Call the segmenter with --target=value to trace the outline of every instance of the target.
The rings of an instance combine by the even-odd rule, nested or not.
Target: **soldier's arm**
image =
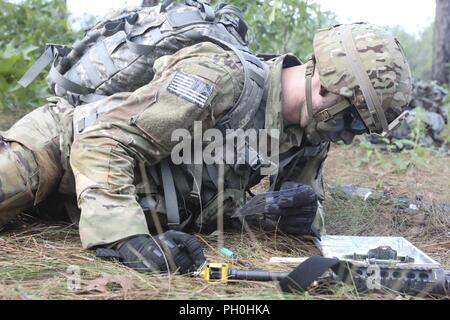
[[[213,125],[212,117],[231,107],[239,93],[238,86],[240,82],[232,77],[233,68],[229,54],[214,45],[193,46],[190,52],[182,51],[183,56],[161,58],[155,65],[157,72],[153,81],[135,92],[109,115],[112,120],[108,121],[105,114],[99,124],[86,130],[73,144],[71,155],[71,164],[75,174],[78,200],[81,209],[80,234],[84,248],[113,243],[132,236],[149,233],[144,214],[136,199],[135,176],[135,168],[143,158],[153,165],[170,155],[172,147],[178,143],[171,140],[172,130],[185,129],[192,133],[194,121],[202,121],[204,130]],[[120,118],[129,110],[141,110],[126,121],[127,117]]]
[[[311,186],[317,195],[318,197],[318,208],[315,220],[313,224],[313,228],[323,234],[325,234],[325,213],[322,204],[325,199],[325,194],[323,180],[323,171],[324,163],[328,155],[329,148],[329,144],[326,144],[320,152],[316,156],[304,159],[304,161],[300,161],[292,171],[291,175],[285,181],[290,182],[297,183]]]

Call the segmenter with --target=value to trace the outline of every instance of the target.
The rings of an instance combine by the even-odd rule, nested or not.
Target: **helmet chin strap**
[[[314,120],[318,121],[319,122],[325,122],[330,120],[331,119],[339,113],[352,106],[352,104],[346,99],[344,99],[333,106],[329,108],[322,110],[318,112],[313,116]]]
[[[351,106],[351,103],[346,99],[343,100],[331,107],[320,111],[315,114],[313,113],[312,90],[312,79],[314,75],[315,69],[315,58],[313,57],[307,64],[305,75],[306,80],[305,89],[306,105],[309,118],[318,122],[325,122],[333,118],[337,114]],[[301,109],[300,114],[301,116]]]

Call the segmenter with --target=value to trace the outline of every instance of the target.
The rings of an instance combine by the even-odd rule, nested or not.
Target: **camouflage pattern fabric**
[[[396,39],[386,31],[375,25],[363,23],[351,24],[352,35],[362,64],[374,88],[382,103],[382,108],[389,124],[403,112],[402,107],[408,104],[411,98],[412,82],[411,71],[402,49]],[[375,125],[367,107],[360,85],[352,71],[343,46],[340,35],[341,29],[336,26],[318,31],[314,38],[314,52],[317,63],[322,85],[329,91],[347,98],[356,106],[367,127],[373,130]]]
[[[0,142],[0,167],[2,173],[0,177],[0,227],[8,222],[29,207],[41,203],[53,191],[64,185],[63,178],[68,169],[68,159],[71,140],[72,117],[73,107],[60,98],[50,98],[48,104],[37,109],[25,116],[7,131],[1,134],[2,138]]]
[[[100,116],[97,123],[83,132],[73,143],[71,155],[71,163],[76,179],[78,202],[82,212],[80,223],[80,234],[83,246],[87,248],[103,244],[108,244],[131,236],[149,233],[144,213],[136,199],[135,170],[140,162],[144,162],[148,165],[155,165],[170,155],[172,148],[178,143],[171,140],[172,132],[177,129],[192,130],[194,121],[202,121],[204,130],[212,128],[225,111],[232,107],[239,97],[243,79],[242,67],[237,57],[232,53],[210,43],[204,43],[183,49],[173,55],[158,59],[155,63],[155,78],[147,85],[130,94],[121,94],[122,103],[112,110]],[[197,97],[195,89],[190,90],[190,95],[183,94],[187,88],[173,85],[181,78],[204,89]]]
[[[38,172],[36,163],[34,157],[30,151],[19,144],[14,142],[7,142],[2,140],[0,143],[0,166],[2,174],[0,178],[0,227],[7,223],[33,204],[33,194],[37,189],[37,176]]]
[[[105,18],[89,31],[84,39],[74,44],[72,52],[68,56],[58,67],[67,79],[87,89],[98,95],[108,96],[120,92],[134,91],[150,82],[154,75],[153,64],[160,57],[173,54],[182,48],[202,42],[208,37],[213,37],[240,48],[246,48],[245,41],[239,36],[234,24],[229,22],[227,16],[216,12],[217,16],[214,21],[204,21],[203,13],[195,4],[173,3],[165,12],[161,12],[161,6],[147,7],[118,12]],[[50,76],[48,80],[56,95],[73,99],[77,104],[81,104],[77,92],[72,90],[54,77]],[[132,44],[143,46],[147,46],[148,50],[144,53],[133,50]]]
[[[71,173],[65,163],[70,150],[70,161],[76,181],[78,204],[82,212],[79,226],[83,247],[88,248],[111,243],[132,236],[149,233],[150,221],[137,201],[137,194],[149,193],[156,197],[158,215],[164,225],[164,207],[158,177],[146,173],[157,166],[160,161],[168,157],[175,142],[171,142],[171,134],[174,129],[184,128],[192,132],[192,123],[197,120],[202,121],[204,130],[213,127],[224,113],[235,104],[242,90],[243,74],[242,66],[235,55],[211,43],[204,43],[183,49],[176,54],[158,59],[155,64],[155,77],[152,82],[131,93],[119,93],[96,103],[96,107],[108,110],[100,115],[95,123],[76,136],[71,148],[72,126],[67,124],[67,118],[71,119],[73,110],[61,99],[30,114],[10,130],[6,136],[14,137],[29,148],[37,159],[33,172],[39,172],[40,200],[44,199],[49,190],[54,190],[59,180],[70,182],[62,190],[70,192]],[[285,154],[294,149],[302,149],[305,144],[302,129],[297,125],[287,125],[283,120],[281,110],[281,73],[288,60],[300,64],[296,57],[282,56],[271,61],[271,87],[265,112],[266,129],[277,129],[281,130],[280,153]],[[315,152],[299,156],[279,179],[281,183],[288,180],[311,185],[323,201],[324,197],[322,178],[322,167],[328,151],[328,143],[309,149]],[[172,84],[182,75],[202,87],[202,96],[186,96]],[[244,195],[240,181],[227,181],[234,191],[229,210],[242,203]],[[217,210],[217,203],[211,205],[205,204],[204,213],[208,215],[207,220],[214,221]],[[323,232],[324,213],[320,206],[315,227]],[[214,185],[209,175],[204,175],[204,185]],[[35,181],[31,190],[39,193]],[[32,200],[24,203],[24,207],[34,204]],[[239,179],[231,174],[226,178]],[[23,174],[24,178],[33,175]],[[26,131],[34,133],[27,136]]]

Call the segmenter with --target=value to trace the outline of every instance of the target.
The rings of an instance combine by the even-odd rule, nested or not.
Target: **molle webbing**
[[[244,69],[244,85],[240,96],[236,104],[219,122],[216,127],[226,134],[226,129],[248,129],[251,125],[262,102],[265,94],[268,89],[269,69],[268,65],[264,63],[254,55],[238,49],[232,45],[224,43],[216,38],[215,40],[218,44],[230,49],[239,57]]]
[[[188,0],[183,4],[173,0],[167,0],[161,6],[141,8],[133,11],[127,11],[109,20],[100,21],[81,41],[76,42],[71,50],[63,46],[49,45],[43,55],[20,81],[20,85],[27,86],[44,70],[47,65],[53,62],[48,79],[56,95],[63,96],[74,105],[93,102],[92,97],[108,96],[118,92],[132,92],[151,80],[153,76],[153,64],[160,56],[173,54],[184,47],[216,38],[225,43],[229,43],[242,50],[247,50],[247,37],[248,27],[239,8],[231,5],[221,4],[214,10],[207,0]]]
[[[29,86],[39,75],[50,63],[60,56],[65,56],[69,52],[68,48],[64,46],[51,44],[47,44],[44,52],[33,65],[19,81],[18,83],[25,88]]]

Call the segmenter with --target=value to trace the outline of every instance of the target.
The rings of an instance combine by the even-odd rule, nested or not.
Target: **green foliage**
[[[257,0],[253,1],[241,0],[228,0],[227,3],[236,5],[242,9],[245,14],[246,21],[250,24],[250,28],[252,32],[252,48],[255,52],[262,53],[272,53],[276,54],[285,53],[294,53],[300,58],[305,60],[310,58],[312,54],[312,42],[314,34],[317,29],[329,26],[335,24],[335,17],[333,13],[322,11],[319,5],[309,0]]]
[[[425,168],[428,164],[431,151],[430,149],[417,146],[417,144],[408,140],[401,140],[396,142],[402,145],[401,146],[391,146],[394,152],[390,154],[389,161],[387,161],[386,152],[381,151],[379,147],[368,142],[364,142],[360,144],[358,161],[356,161],[356,167],[367,167],[380,168],[384,171],[392,173],[405,173],[409,170],[415,168]],[[400,153],[396,152],[398,147],[400,150],[408,145],[415,148],[408,150],[404,150]]]
[[[42,53],[46,43],[72,43],[79,35],[73,32],[67,22],[68,14],[64,0],[26,0],[16,4],[5,0],[0,0],[0,128],[4,129],[19,117],[33,108],[43,103],[45,97],[50,94],[45,79],[45,75],[41,76],[26,89],[19,86],[17,82]]]
[[[429,80],[431,79],[432,63],[433,37],[433,23],[417,35],[412,35],[399,26],[390,29],[391,33],[398,38],[404,50],[411,67],[413,76],[418,79]]]

